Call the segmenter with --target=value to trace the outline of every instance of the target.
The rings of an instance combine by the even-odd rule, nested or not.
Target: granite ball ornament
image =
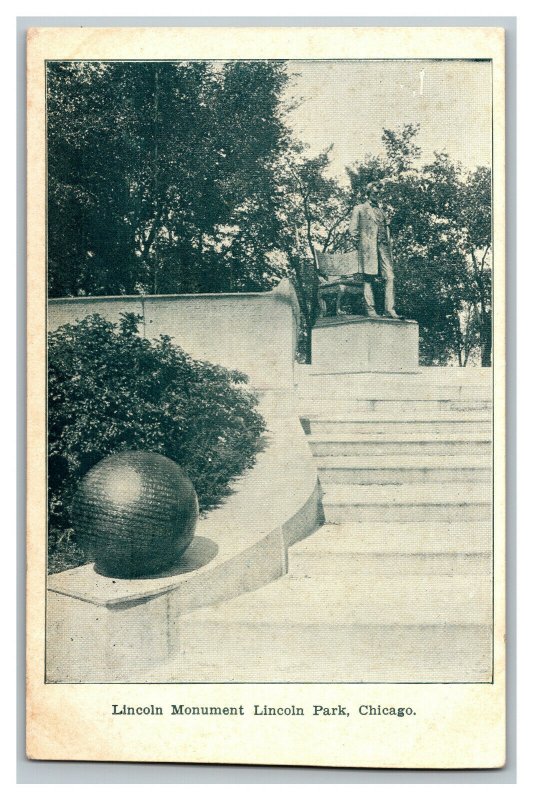
[[[156,453],[127,451],[104,458],[84,476],[72,502],[72,520],[78,543],[88,557],[95,562],[96,571],[106,576],[126,579],[156,576],[172,570],[179,562],[180,557],[192,541],[198,517],[198,499],[193,485],[182,469],[169,458]]]

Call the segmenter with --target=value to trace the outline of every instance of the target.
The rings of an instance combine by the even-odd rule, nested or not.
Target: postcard
[[[35,28],[28,33],[28,250],[27,753],[31,759],[256,764],[399,768],[498,768],[505,764],[505,203],[504,31],[498,28],[229,27]]]

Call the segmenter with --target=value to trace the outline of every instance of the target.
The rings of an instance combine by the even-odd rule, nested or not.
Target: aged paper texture
[[[497,768],[505,763],[505,202],[504,33],[499,28],[42,28],[28,33],[28,248],[27,753],[33,759],[223,763],[401,768]]]

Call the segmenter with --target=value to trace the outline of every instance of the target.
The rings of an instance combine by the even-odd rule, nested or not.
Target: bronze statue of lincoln
[[[349,224],[349,231],[357,248],[359,267],[359,272],[365,275],[363,297],[367,315],[373,317],[378,316],[375,307],[374,295],[372,283],[374,277],[380,276],[384,282],[384,316],[395,319],[399,318],[395,310],[393,261],[392,256],[389,227],[384,213],[377,203],[378,196],[374,187],[370,184],[365,193],[363,202],[354,207]]]

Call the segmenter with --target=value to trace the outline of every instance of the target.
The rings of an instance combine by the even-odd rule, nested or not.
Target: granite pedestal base
[[[312,331],[312,357],[311,372],[315,374],[374,372],[393,372],[402,373],[418,371],[418,348],[419,338],[418,323],[410,320],[399,320],[382,317],[346,316],[319,319]]]

